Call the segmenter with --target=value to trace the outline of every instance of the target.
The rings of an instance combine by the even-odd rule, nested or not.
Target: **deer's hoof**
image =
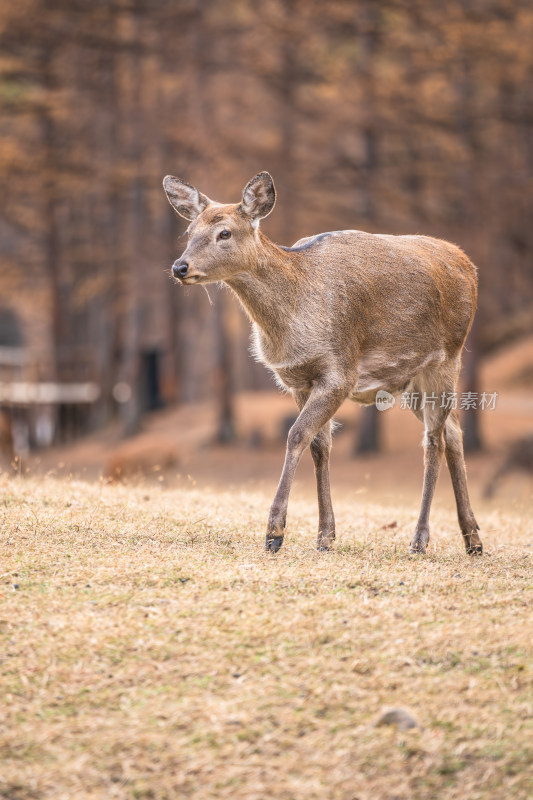
[[[476,526],[476,529],[471,533],[463,533],[465,547],[467,555],[474,556],[481,556],[483,553],[483,548],[481,540],[479,536],[475,530],[479,530],[479,526]]]
[[[472,556],[481,556],[483,553],[483,547],[482,543],[477,534],[475,534],[467,538],[465,536],[465,547],[467,555]]]
[[[280,549],[282,545],[284,536],[271,536],[267,535],[266,540],[266,551],[268,552],[277,553]]]
[[[424,554],[426,551],[430,536],[429,534],[429,530],[424,530],[416,531],[410,543],[410,554]]]
[[[332,549],[333,541],[335,538],[335,534],[322,535],[318,537],[317,542],[317,550],[320,552],[330,551]]]

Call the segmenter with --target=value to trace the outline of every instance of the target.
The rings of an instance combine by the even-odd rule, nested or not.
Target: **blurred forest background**
[[[3,0],[0,4],[0,162],[3,188],[0,198],[0,381],[96,384],[99,398],[87,403],[41,402],[37,411],[5,401],[18,421],[20,439],[36,446],[101,428],[117,416],[125,433],[134,433],[148,410],[217,399],[219,438],[231,438],[235,425],[234,395],[243,391],[274,390],[270,376],[248,354],[249,324],[231,294],[212,287],[213,308],[205,291],[174,286],[168,269],[184,248],[184,223],[173,214],[160,185],[165,173],[181,176],[221,202],[237,202],[245,183],[260,170],[270,170],[278,190],[277,207],[262,228],[282,245],[324,230],[352,228],[391,233],[425,233],[457,242],[480,268],[480,305],[465,361],[465,387],[476,388],[479,364],[494,351],[533,333],[533,4],[528,0],[356,0],[261,0],[223,0],[211,3],[200,0]],[[357,435],[361,449],[376,443],[376,415],[369,411]],[[467,443],[475,448],[478,434],[474,414],[467,426]]]

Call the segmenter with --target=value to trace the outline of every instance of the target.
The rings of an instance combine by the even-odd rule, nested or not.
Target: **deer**
[[[251,321],[254,355],[273,372],[280,385],[293,395],[299,414],[288,434],[284,464],[267,522],[266,550],[277,554],[284,540],[290,490],[301,456],[309,446],[314,464],[318,498],[318,550],[329,551],[335,538],[335,520],[331,497],[329,473],[333,417],[346,398],[362,405],[373,405],[380,391],[396,397],[404,392],[444,394],[456,391],[462,352],[477,306],[477,269],[461,249],[450,242],[425,236],[373,234],[358,230],[331,231],[303,238],[290,247],[275,244],[259,229],[260,221],[272,212],[277,196],[272,176],[264,170],[249,180],[238,203],[217,203],[184,180],[168,175],[162,184],[173,210],[188,222],[188,245],[172,267],[172,275],[184,286],[222,282],[235,293]],[[481,555],[483,550],[478,526],[470,504],[460,424],[457,411],[446,402],[411,409],[424,425],[424,472],[420,512],[410,544],[410,554],[425,554],[430,537],[429,514],[444,453],[454,489],[459,524],[467,555]]]

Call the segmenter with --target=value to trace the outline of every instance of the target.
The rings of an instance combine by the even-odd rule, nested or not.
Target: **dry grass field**
[[[353,800],[493,800],[532,797],[533,711],[531,646],[533,533],[530,515],[489,509],[480,515],[486,556],[472,560],[465,557],[452,508],[435,508],[429,556],[408,557],[407,547],[417,504],[385,505],[354,497],[336,502],[339,535],[334,553],[314,551],[316,508],[310,497],[297,492],[290,506],[290,532],[279,556],[263,553],[263,531],[271,488],[202,491],[191,484],[172,490],[161,485],[115,486],[71,480],[0,478],[1,577],[0,592],[0,797],[12,800],[40,798],[228,798],[252,800],[310,798]],[[407,710],[417,727],[377,724],[390,708]]]

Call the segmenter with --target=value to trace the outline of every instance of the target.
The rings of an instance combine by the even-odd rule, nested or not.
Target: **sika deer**
[[[354,230],[327,232],[300,240],[290,248],[274,244],[259,229],[259,221],[273,210],[276,192],[270,175],[263,171],[248,183],[238,204],[215,203],[186,182],[168,175],[162,184],[175,211],[190,222],[188,246],[173,266],[173,274],[185,285],[223,281],[236,293],[252,322],[257,358],[267,365],[294,397],[300,412],[288,436],[285,462],[267,524],[266,549],[276,553],[282,545],[290,488],[302,453],[309,445],[315,465],[319,511],[318,549],[329,549],[336,532],[328,479],[332,417],[345,399],[372,405],[380,389],[395,395],[404,392],[454,392],[457,383],[462,348],[474,315],[477,297],[476,269],[463,252],[451,243],[423,236],[376,235]],[[456,412],[437,405],[414,411],[425,425],[423,494],[420,514],[410,546],[411,553],[424,553],[429,540],[429,513],[442,458],[445,452],[455,493],[460,528],[468,554],[482,554],[482,546],[468,494],[461,430]]]

